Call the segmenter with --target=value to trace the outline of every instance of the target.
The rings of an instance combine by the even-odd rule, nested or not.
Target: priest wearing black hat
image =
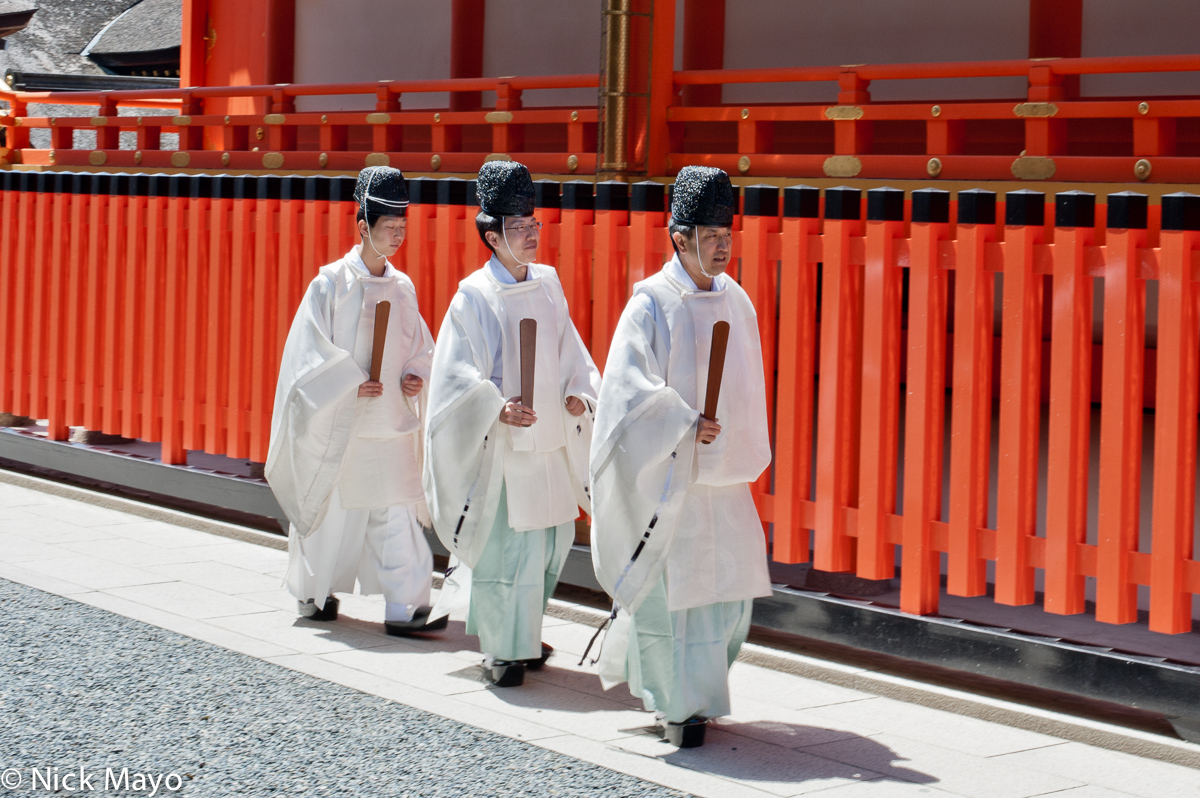
[[[356,221],[360,242],[340,260],[323,267],[308,288],[293,321],[284,349],[277,387],[266,477],[290,522],[287,586],[298,601],[300,615],[320,622],[337,619],[339,602],[333,593],[354,591],[384,595],[386,632],[399,635],[445,628],[446,619],[430,622],[432,556],[422,528],[430,524],[421,483],[426,392],[433,351],[432,335],[419,313],[413,282],[388,262],[404,241],[408,196],[403,173],[391,167],[369,167],[360,173],[354,196],[359,206]],[[385,301],[389,308],[378,380],[371,378],[377,310]]]
[[[628,680],[631,690],[657,718],[668,741],[683,748],[703,744],[706,719],[729,714],[728,671],[748,633],[753,598],[770,594],[764,534],[749,488],[770,463],[762,355],[755,310],[746,292],[725,273],[731,261],[735,194],[725,171],[688,166],[679,172],[672,196],[669,230],[675,254],[660,272],[637,284],[615,331],[598,406],[591,455],[593,498],[592,554],[598,581],[614,599],[614,620],[601,651],[601,677],[606,688]],[[728,347],[715,418],[703,418],[714,323],[729,323]]]
[[[435,530],[454,557],[438,609],[453,607],[455,598],[469,595],[467,632],[479,635],[486,677],[501,687],[522,684],[526,668],[541,668],[552,650],[541,641],[542,615],[570,549],[580,505],[590,510],[587,461],[592,415],[599,390],[599,374],[571,320],[559,277],[552,267],[534,262],[541,225],[534,216],[534,187],[526,166],[510,161],[486,162],[479,173],[477,231],[492,255],[482,267],[461,282],[440,330],[431,373],[425,490]],[[522,391],[522,320],[536,320],[532,405]]]

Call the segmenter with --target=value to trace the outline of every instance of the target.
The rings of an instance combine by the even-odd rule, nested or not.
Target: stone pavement
[[[480,681],[476,638],[465,636],[463,619],[454,616],[445,634],[427,639],[387,637],[381,630],[382,603],[379,597],[343,596],[340,621],[330,625],[297,619],[293,600],[280,585],[287,560],[277,537],[0,471],[0,577],[336,684],[692,795],[726,798],[821,794],[830,798],[907,795],[1094,798],[1129,796],[1200,798],[1200,747],[988,699],[974,699],[804,657],[750,646],[731,672],[734,715],[713,725],[704,748],[678,751],[647,732],[653,720],[622,686],[605,693],[593,672],[576,664],[602,613],[555,600],[545,624],[545,637],[559,652],[541,673],[530,673],[522,688],[496,689]],[[888,696],[908,693],[934,696],[918,704]],[[0,713],[0,755],[4,755],[3,717]],[[414,794],[424,794],[417,784],[406,786]],[[932,707],[961,707],[966,714]],[[1005,719],[1000,724],[971,714]]]

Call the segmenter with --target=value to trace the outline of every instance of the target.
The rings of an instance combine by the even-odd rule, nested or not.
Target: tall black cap
[[[719,227],[731,226],[737,209],[736,197],[727,173],[714,167],[687,166],[679,171],[672,191],[671,206],[671,219],[680,224]]]
[[[788,186],[783,189],[783,216],[789,218],[820,218],[820,192],[817,188],[805,185]]]
[[[776,186],[766,185],[751,185],[743,188],[743,212],[744,216],[769,217],[777,216],[779,212],[779,190]]]
[[[1007,192],[1005,196],[1006,207],[1005,216],[1005,224],[1011,226],[1042,226],[1045,222],[1045,195],[1040,192],[1026,189],[1015,191]]]
[[[1161,229],[1172,231],[1193,231],[1200,230],[1200,196],[1186,192],[1179,192],[1162,196],[1162,216]]]
[[[663,212],[665,208],[665,185],[652,181],[644,181],[631,185],[630,207],[631,211],[655,212]]]
[[[370,217],[381,216],[405,216],[409,200],[407,183],[401,171],[389,166],[372,166],[361,170],[358,176],[356,188],[353,196],[363,212]]]
[[[460,178],[444,178],[436,181],[438,205],[466,206],[467,194],[467,181]]]
[[[825,218],[832,220],[857,220],[861,218],[861,190],[856,188],[842,186],[826,189],[825,196]]]
[[[535,207],[554,209],[560,208],[560,194],[558,181],[550,180],[540,180],[534,182],[535,192]]]
[[[564,182],[561,186],[561,205],[563,209],[584,210],[592,210],[594,206],[593,186],[591,182],[580,180]]]
[[[535,205],[535,190],[530,173],[524,165],[514,161],[490,161],[483,164],[478,174],[477,183],[477,193],[481,210],[492,217],[526,216],[533,214]]]
[[[1107,198],[1107,229],[1148,229],[1148,195],[1127,191],[1109,194]]]
[[[1083,227],[1095,227],[1095,195],[1087,192],[1073,190],[1055,194],[1055,226],[1072,228]]]
[[[943,224],[949,222],[949,207],[950,193],[944,190],[932,188],[918,189],[912,192],[912,221],[916,223],[928,223]]]
[[[904,191],[889,187],[880,187],[867,190],[867,219],[871,221],[904,221]]]
[[[607,211],[629,211],[628,185],[618,181],[603,181],[595,184],[595,209]]]
[[[981,189],[971,189],[958,192],[957,197],[958,206],[957,219],[958,224],[971,224],[994,225],[996,221],[996,192]]]

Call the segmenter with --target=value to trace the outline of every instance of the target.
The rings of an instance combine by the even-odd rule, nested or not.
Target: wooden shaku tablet
[[[520,320],[520,359],[521,381],[521,404],[528,408],[533,409],[536,353],[536,345],[537,323],[536,319],[527,318]]]
[[[376,306],[373,346],[369,380],[377,382],[380,380],[383,356],[386,340],[387,330],[390,313],[390,301],[380,301]]]
[[[713,324],[707,384],[703,417],[710,420],[715,420],[724,369],[730,326],[727,321],[719,321]]]

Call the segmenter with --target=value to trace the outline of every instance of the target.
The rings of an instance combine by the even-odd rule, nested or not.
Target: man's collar
[[[397,272],[390,262],[385,259],[384,273],[379,278],[371,273],[361,255],[361,244],[356,246],[352,247],[346,258],[353,270],[357,273],[359,277],[373,279],[392,278],[396,277]]]
[[[493,253],[487,262],[486,267],[497,282],[504,284],[517,284],[517,280],[512,274],[499,260],[497,256]],[[528,265],[526,279],[531,278]]]
[[[700,290],[691,276],[681,262],[677,253],[664,265],[663,269],[667,276],[688,290],[698,292]],[[711,291],[720,291],[725,289],[725,274],[714,276]]]

